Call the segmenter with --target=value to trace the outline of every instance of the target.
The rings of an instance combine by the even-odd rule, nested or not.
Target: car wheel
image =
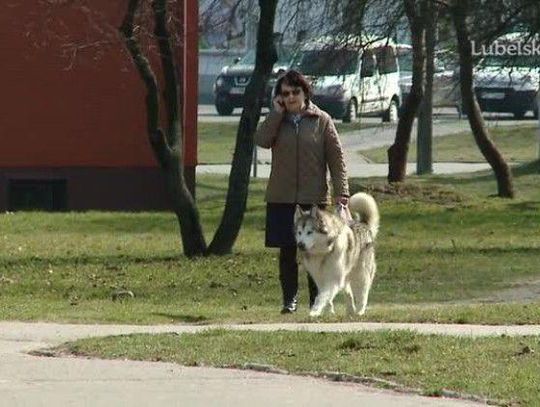
[[[233,105],[226,101],[222,101],[224,102],[217,102],[215,105],[217,111],[219,115],[224,116],[229,116],[233,113],[234,107]]]
[[[346,112],[342,119],[343,123],[350,123],[356,121],[357,117],[357,106],[356,101],[355,99],[351,99],[348,104]]]
[[[394,98],[390,103],[390,104],[389,108],[385,111],[382,118],[383,122],[395,123],[398,121],[399,113],[399,108],[396,100]]]

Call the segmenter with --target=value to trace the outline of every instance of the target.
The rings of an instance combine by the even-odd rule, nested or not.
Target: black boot
[[[296,246],[291,247],[284,247],[280,249],[279,268],[279,275],[283,296],[283,307],[281,311],[282,314],[291,313],[295,312],[297,308],[298,275],[298,267],[296,261]]]

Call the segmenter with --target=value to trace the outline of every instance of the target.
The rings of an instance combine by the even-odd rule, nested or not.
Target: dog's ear
[[[300,206],[300,205],[297,204],[295,209],[294,218],[294,222],[295,224],[298,220],[303,214],[303,212]]]
[[[320,216],[320,211],[318,206],[316,205],[314,205],[311,207],[310,216],[314,218],[319,218]]]

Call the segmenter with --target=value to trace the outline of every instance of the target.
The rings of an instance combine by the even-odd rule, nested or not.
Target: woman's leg
[[[318,289],[316,284],[313,279],[309,273],[307,273],[308,284],[309,292],[309,303],[310,309],[311,309],[313,305],[318,294]]]
[[[279,265],[279,275],[283,296],[283,306],[282,313],[290,313],[296,311],[297,303],[298,281],[298,266],[296,260],[296,249],[295,245],[290,247],[284,247],[280,248]]]

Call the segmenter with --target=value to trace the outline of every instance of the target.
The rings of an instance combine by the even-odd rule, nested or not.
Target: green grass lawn
[[[296,315],[280,316],[280,292],[277,274],[277,251],[264,248],[264,181],[252,182],[243,228],[232,255],[189,260],[182,256],[177,222],[171,213],[30,213],[0,214],[0,319],[117,323],[189,323],[313,321],[308,318],[305,277],[301,279],[301,305]],[[378,269],[367,314],[355,320],[509,324],[540,323],[540,300],[513,296],[491,304],[492,294],[538,284],[540,257],[540,163],[536,162],[514,168],[514,179],[518,197],[512,201],[487,197],[496,190],[493,175],[488,172],[455,176],[410,177],[406,183],[389,187],[380,179],[351,179],[351,190],[370,190],[380,204],[382,225],[378,243]],[[509,405],[540,405],[540,340],[536,337],[459,338],[400,332],[318,333],[298,332],[230,332],[215,330],[192,335],[134,335],[84,340],[61,346],[57,352],[112,358],[165,361],[183,364],[242,368],[255,364],[270,365],[292,373],[325,376],[325,372],[336,372],[369,382],[380,378],[379,385],[392,388],[411,387],[430,395],[440,395],[447,390],[507,401]],[[225,177],[207,176],[198,178],[197,198],[208,239],[220,220],[227,185]],[[348,321],[340,297],[336,305],[337,316],[325,316],[321,321]],[[136,296],[113,302],[113,293],[121,289],[131,290]]]
[[[198,158],[200,164],[230,164],[233,156],[235,145],[238,123],[216,123],[198,122]],[[345,123],[337,122],[336,125],[338,132],[343,133],[357,130],[371,126],[359,121],[354,123]],[[261,123],[265,118],[261,117]]]
[[[230,164],[233,156],[238,125],[237,123],[204,123],[200,122],[198,125],[198,159],[200,164]]]
[[[504,156],[506,160],[513,162],[524,162],[534,160],[538,158],[538,126],[527,126],[505,127],[503,126],[498,128],[490,129],[490,134],[494,143]],[[457,134],[433,138],[433,162],[486,162],[477,146],[471,133],[465,132]],[[381,163],[387,163],[387,147],[361,151],[361,154],[374,162]],[[408,157],[409,162],[416,162],[416,142],[412,142],[410,146]]]
[[[284,317],[279,314],[280,294],[277,272],[277,251],[264,248],[264,181],[252,182],[246,216],[233,255],[188,260],[182,255],[177,223],[171,213],[20,213],[0,215],[0,319],[138,323],[196,322],[307,321],[307,290],[302,276],[300,310],[296,315]],[[368,314],[360,320],[497,323],[540,323],[539,303],[532,298],[510,298],[497,305],[482,302],[490,299],[491,293],[526,285],[539,281],[540,247],[540,199],[538,163],[517,168],[514,175],[519,198],[512,201],[486,197],[496,189],[493,175],[413,178],[405,184],[390,189],[380,180],[351,180],[352,190],[366,189],[374,193],[381,206],[382,224],[378,245],[378,271],[372,292]],[[200,177],[197,195],[206,233],[209,239],[220,219],[226,190],[225,177]],[[112,301],[113,292],[120,289],[132,290],[136,297],[123,301]],[[340,296],[337,306],[337,316],[323,318],[330,321],[342,320],[344,311]]]
[[[134,335],[94,339],[86,339],[62,346],[58,352],[97,357],[172,362],[190,366],[211,366],[244,368],[250,365],[266,365],[285,370],[294,374],[310,374],[323,377],[329,372],[355,376],[356,381],[372,383],[374,378],[383,379],[378,385],[393,388],[414,388],[427,395],[441,395],[446,390],[506,402],[502,405],[540,406],[540,356],[538,349],[540,343],[538,337],[521,337],[463,338],[416,334],[408,331],[341,333],[275,332],[270,333],[212,330],[197,334]]]

